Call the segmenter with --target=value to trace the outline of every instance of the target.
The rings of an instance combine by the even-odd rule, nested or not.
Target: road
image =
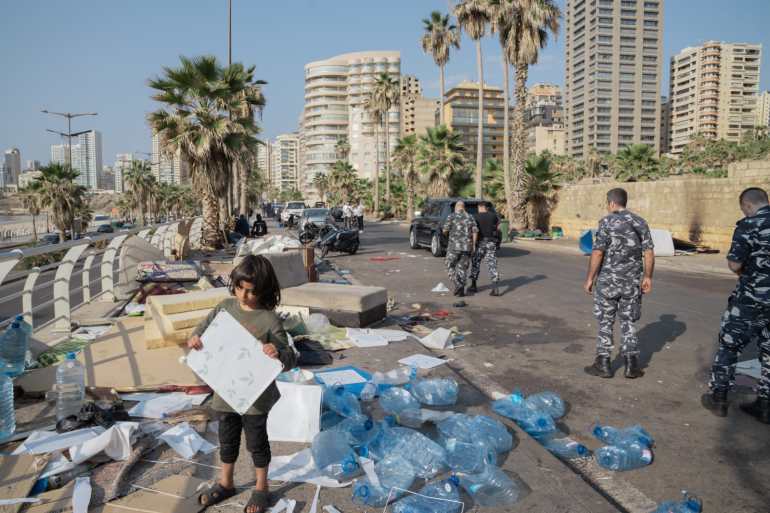
[[[638,380],[623,379],[621,358],[614,359],[614,368],[621,369],[611,381],[592,377],[582,371],[594,358],[596,324],[591,313],[591,299],[582,291],[587,258],[548,249],[548,242],[529,242],[506,245],[501,249],[500,268],[504,297],[490,298],[487,275],[482,271],[479,294],[465,299],[467,308],[452,308],[455,298],[429,292],[439,281],[448,284],[442,259],[433,258],[426,250],[409,250],[406,227],[395,224],[370,224],[362,237],[362,245],[357,256],[333,255],[329,259],[340,269],[350,269],[359,282],[387,287],[399,306],[398,314],[408,312],[412,304],[451,310],[453,316],[446,325],[472,332],[454,352],[454,358],[507,390],[520,388],[526,393],[547,389],[560,393],[570,405],[562,428],[594,449],[600,446],[589,435],[589,426],[597,420],[612,425],[642,424],[656,437],[655,462],[643,469],[622,473],[622,478],[655,501],[677,499],[684,488],[704,499],[704,511],[767,513],[770,500],[770,430],[732,405],[728,419],[719,419],[702,409],[698,399],[704,393],[722,311],[735,281],[728,277],[660,270],[656,273],[653,292],[644,298],[643,317],[637,325],[646,375]],[[734,400],[748,398],[749,386],[738,386]],[[372,263],[369,258],[391,254],[399,260]],[[742,358],[755,358],[755,353],[746,352]]]

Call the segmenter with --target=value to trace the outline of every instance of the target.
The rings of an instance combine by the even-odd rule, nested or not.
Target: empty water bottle
[[[670,501],[666,501],[662,503],[653,511],[650,513],[701,513],[702,509],[702,502],[697,497],[689,495],[686,491],[683,491],[683,500],[679,502]]]
[[[378,371],[372,374],[372,382],[377,385],[401,385],[407,383],[416,377],[417,369],[409,366],[402,366],[383,373]]]
[[[372,443],[365,445],[374,459],[381,459],[391,454],[401,456],[411,464],[417,476],[423,478],[430,478],[446,469],[446,451],[438,444],[421,433],[409,428],[395,426],[395,427],[382,427],[382,436],[378,435]]]
[[[419,402],[426,405],[437,406],[446,406],[456,404],[458,393],[458,384],[453,378],[433,378],[427,379],[415,380],[406,387]]]
[[[15,419],[13,384],[12,379],[4,374],[0,374],[0,442],[10,437],[15,431],[16,426]]]
[[[56,383],[55,387],[57,400],[56,405],[56,415],[57,421],[78,413],[83,405],[85,390],[85,378],[84,367],[76,358],[76,354],[72,352],[66,354],[66,359],[59,364],[56,373]]]
[[[397,414],[403,410],[420,408],[420,404],[412,395],[408,390],[400,387],[392,387],[380,393],[379,403],[381,407],[386,413]]]
[[[510,506],[519,501],[522,495],[520,486],[512,480],[500,469],[493,465],[486,465],[481,473],[473,474],[467,474],[463,473],[457,474],[460,484],[474,500],[478,506],[489,507]]]
[[[443,445],[446,451],[447,457],[447,464],[451,470],[459,472],[472,473],[470,474],[481,472],[487,464],[496,465],[497,461],[497,455],[495,449],[486,441],[481,439],[474,441],[463,441],[453,438],[443,440]]]
[[[346,434],[348,442],[353,447],[365,445],[377,435],[379,428],[367,415],[357,415],[344,419],[329,429]]]
[[[476,436],[487,439],[491,442],[495,450],[499,453],[503,453],[511,450],[513,446],[513,437],[505,425],[496,420],[484,415],[478,415],[472,418],[471,429]]]
[[[416,429],[421,428],[424,423],[428,422],[437,423],[453,415],[455,412],[447,411],[438,411],[423,409],[408,409],[400,412],[395,416],[398,424]]]
[[[311,446],[311,450],[314,462],[316,466],[321,472],[330,477],[340,480],[345,480],[353,477],[360,472],[360,467],[355,453],[348,443],[346,434],[338,431],[322,431],[315,436]]]
[[[377,394],[378,390],[378,386],[370,381],[365,383],[359,395],[360,400],[367,402],[374,400]]]
[[[551,416],[554,420],[563,417],[565,413],[565,406],[563,401],[560,396],[552,392],[546,391],[528,395],[526,399],[527,406],[533,409],[541,411]]]
[[[378,507],[386,506],[388,500],[393,501],[402,496],[411,486],[415,478],[415,472],[409,462],[397,455],[389,455],[375,464],[374,470],[379,483],[372,483],[368,477],[356,479],[353,484],[353,502],[357,504]]]
[[[322,431],[330,429],[339,423],[345,418],[335,412],[331,411],[325,411],[320,418],[320,430]]]
[[[28,346],[28,336],[19,323],[14,320],[0,338],[0,362],[2,362],[2,372],[12,378],[24,373],[25,363],[25,359]]]
[[[635,425],[625,428],[617,428],[610,426],[603,426],[597,423],[592,427],[591,431],[595,438],[604,443],[610,445],[622,445],[630,440],[632,442],[637,441],[649,448],[653,447],[654,441],[652,436],[643,428],[639,425]]]
[[[426,484],[417,494],[409,495],[392,504],[392,513],[459,513],[462,509],[462,503],[460,499],[458,487],[456,479],[451,478]]]
[[[538,440],[546,449],[557,456],[566,459],[581,458],[586,457],[590,454],[590,450],[584,445],[570,438],[565,436],[561,433],[555,436],[546,436]]]
[[[524,416],[528,408],[520,391],[515,391],[509,395],[496,400],[492,401],[492,409],[498,414],[512,419],[517,421]]]
[[[644,445],[638,442],[628,442],[621,446],[609,445],[601,448],[596,451],[596,459],[600,466],[613,471],[623,471],[637,469],[648,465],[652,462],[653,456],[651,450]]]
[[[349,417],[361,414],[361,408],[358,398],[353,394],[345,390],[344,386],[340,385],[335,385],[330,387],[325,388],[323,394],[323,403],[326,408],[339,414],[345,417]]]

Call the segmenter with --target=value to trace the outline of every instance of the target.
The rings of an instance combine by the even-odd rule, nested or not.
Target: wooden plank
[[[49,455],[21,455],[19,456],[0,456],[0,499],[7,499],[26,498],[48,462]],[[25,504],[19,504],[0,506],[0,513],[18,513]]]

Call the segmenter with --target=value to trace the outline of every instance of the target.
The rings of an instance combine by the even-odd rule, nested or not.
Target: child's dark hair
[[[239,265],[234,268],[230,275],[230,289],[231,293],[235,294],[235,288],[243,282],[249,283],[253,285],[255,290],[258,291],[257,302],[261,308],[268,310],[273,310],[277,307],[281,300],[280,285],[272,265],[268,259],[260,255],[247,255]]]

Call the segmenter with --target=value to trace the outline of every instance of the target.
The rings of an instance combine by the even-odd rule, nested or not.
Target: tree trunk
[[[380,208],[379,199],[379,167],[380,163],[379,158],[379,127],[380,123],[375,123],[375,162],[374,185],[374,208],[375,216],[379,215]]]
[[[240,195],[239,204],[239,214],[248,214],[249,207],[248,202],[248,189],[247,187],[249,175],[249,168],[242,162],[238,164],[239,176],[239,191]]]
[[[476,50],[479,85],[478,116],[476,164],[475,183],[475,191],[476,197],[480,199],[483,197],[482,184],[483,156],[484,126],[484,89],[483,66],[481,43],[479,38],[476,42]]]
[[[202,200],[203,221],[202,230],[202,246],[207,248],[218,249],[222,247],[222,235],[220,229],[219,209],[220,203],[213,193],[212,193],[204,187],[201,192]]]
[[[504,122],[503,155],[504,187],[506,202],[506,217],[509,221],[513,219],[514,215],[514,205],[512,201],[512,191],[510,161],[510,125],[509,112],[510,108],[509,103],[509,81],[510,67],[507,57],[504,55],[502,60],[503,64],[504,103]]]
[[[526,215],[526,201],[524,193],[525,153],[526,134],[524,126],[524,113],[527,95],[526,87],[528,72],[528,64],[519,63],[516,67],[516,103],[514,113],[514,142],[513,177],[514,189],[513,193],[514,215],[511,222],[518,227],[524,226]]]
[[[406,189],[407,199],[407,206],[406,221],[410,223],[414,216],[414,185],[413,180],[408,180]],[[413,177],[413,172],[411,174]]]
[[[390,204],[391,198],[390,175],[390,159],[389,144],[390,140],[389,127],[389,109],[385,114],[385,162],[386,184],[385,198],[387,203]]]
[[[439,124],[443,126],[445,121],[444,118],[444,97],[445,79],[444,74],[445,76],[445,66],[441,64],[440,69],[440,110],[439,114],[440,120]]]
[[[32,220],[33,236],[33,240],[36,241],[38,240],[38,236],[36,226],[36,216],[34,215],[32,215]]]

